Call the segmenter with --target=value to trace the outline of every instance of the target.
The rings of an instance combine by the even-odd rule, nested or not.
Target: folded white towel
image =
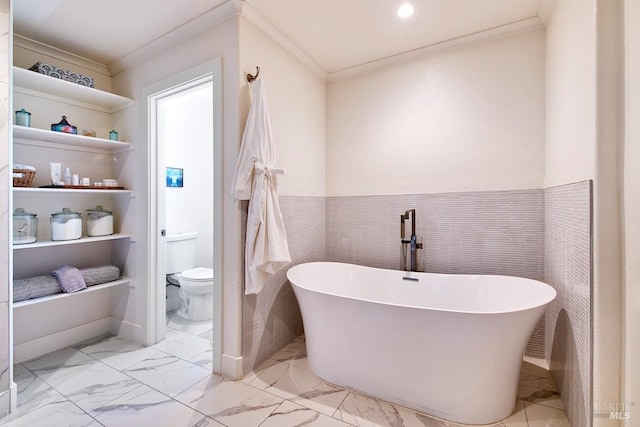
[[[36,171],[36,168],[32,166],[23,164],[15,163],[13,163],[13,168],[16,169],[21,169],[25,170]]]

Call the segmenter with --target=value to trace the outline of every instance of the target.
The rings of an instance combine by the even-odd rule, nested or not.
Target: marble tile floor
[[[67,426],[146,427],[281,427],[306,426],[323,427],[366,426],[453,427],[457,425],[435,419],[402,407],[368,397],[362,394],[330,385],[317,378],[308,368],[303,337],[298,338],[240,381],[225,380],[187,358],[198,351],[181,349],[179,355],[171,353],[175,346],[161,343],[155,346],[143,347],[113,336],[107,337],[61,350],[15,366],[14,377],[18,387],[18,408],[16,412],[0,420],[0,425],[39,427]],[[525,362],[523,366],[517,403],[514,414],[494,427],[569,426],[555,387],[547,371]]]
[[[178,315],[176,311],[171,311],[166,313],[166,329],[176,330],[212,341],[213,329],[213,322],[212,320],[196,322],[187,320]]]
[[[178,342],[178,346],[173,346],[176,350],[172,353],[180,358],[183,351],[199,353],[197,355],[187,359],[205,368],[212,369],[213,351],[211,343],[213,339],[213,320],[197,322],[186,320],[177,314],[175,310],[166,313],[166,336],[167,340],[166,347]],[[181,349],[180,342],[185,339],[188,341],[188,345]],[[193,338],[185,336],[185,334],[193,336]]]

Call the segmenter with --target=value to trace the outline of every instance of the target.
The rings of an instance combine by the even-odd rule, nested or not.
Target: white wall
[[[327,177],[327,196],[335,196],[542,188],[544,176],[544,30],[537,30],[482,43],[453,49],[407,63],[345,80],[329,83],[328,88]]]
[[[547,20],[546,67],[546,118],[545,146],[546,156],[545,186],[550,187],[594,178],[595,170],[595,131],[596,101],[595,96],[596,78],[595,71],[596,63],[595,40],[595,12],[592,4],[588,8],[583,0],[560,0],[555,2],[555,6]]]
[[[287,175],[278,178],[279,192],[280,196],[325,196],[325,147],[326,117],[326,83],[315,75],[299,61],[277,44],[266,34],[243,18],[240,21],[240,69],[243,73],[242,78],[241,100],[242,104],[241,123],[243,131],[250,103],[249,85],[243,77],[248,73],[255,74],[256,66],[260,66],[261,71],[260,75],[264,80],[268,98],[272,130],[276,148],[276,166],[287,168]]]
[[[622,168],[619,164],[620,154],[623,147],[620,114],[623,110],[621,89],[623,82],[620,77],[621,67],[621,14],[620,1],[596,0],[596,38],[597,42],[596,95],[597,108],[596,123],[596,178],[594,182],[594,207],[593,270],[594,282],[592,298],[593,304],[593,404],[604,402],[621,402],[623,396],[621,375],[622,361],[622,306],[621,255],[621,204],[620,187],[622,183]],[[593,426],[618,425],[607,419],[597,419]]]
[[[213,28],[193,37],[185,42],[165,48],[162,52],[129,69],[113,76],[113,90],[117,93],[135,98],[136,107],[120,115],[118,127],[132,135],[132,141],[137,144],[137,149],[120,160],[122,179],[129,181],[132,188],[140,189],[135,200],[136,208],[123,222],[135,232],[137,240],[134,252],[130,254],[130,261],[138,268],[134,273],[137,280],[137,289],[130,298],[123,297],[118,305],[124,320],[139,324],[146,324],[147,313],[146,302],[149,277],[146,262],[148,255],[149,236],[146,231],[148,218],[151,214],[146,193],[148,186],[148,143],[145,139],[147,119],[144,115],[147,100],[141,98],[144,88],[169,77],[215,58],[222,58],[223,90],[223,119],[222,134],[223,170],[215,173],[220,176],[223,189],[223,232],[222,239],[225,250],[223,255],[224,271],[215,274],[222,285],[223,321],[225,326],[222,339],[223,362],[222,367],[223,373],[233,378],[241,374],[243,367],[234,365],[241,359],[242,276],[241,212],[240,205],[233,201],[230,192],[233,171],[239,148],[240,134],[238,93],[240,86],[240,76],[238,70],[238,18],[232,17]]]
[[[175,95],[161,101],[163,134],[165,149],[165,165],[169,167],[182,168],[184,173],[184,188],[165,187],[165,225],[168,234],[198,231],[198,237],[196,243],[196,266],[213,268],[213,218],[214,214],[213,191],[213,179],[214,175],[213,164],[213,129],[211,125],[213,116],[211,83],[197,88],[198,94],[189,91]]]
[[[640,187],[640,121],[636,119],[640,114],[640,3],[636,0],[625,0],[625,12],[625,114],[624,181],[624,257],[625,315],[625,367],[623,378],[625,382],[625,391],[624,402],[640,402],[640,367],[637,363],[640,359],[640,266],[638,262],[640,256]],[[640,415],[637,405],[626,408],[632,412],[626,425],[630,427],[637,424]]]
[[[256,66],[260,67],[260,78],[264,80],[268,98],[273,136],[276,149],[276,166],[287,168],[287,175],[278,178],[280,205],[287,230],[292,263],[324,259],[324,198],[318,205],[318,200],[325,195],[326,86],[323,76],[319,76],[290,53],[289,47],[274,29],[261,23],[253,13],[245,17],[243,9],[243,17],[240,22],[240,69],[245,77],[246,73],[255,74]],[[282,275],[278,274],[268,281],[260,294],[244,296],[245,313],[243,317],[245,372],[249,372],[301,333],[301,321],[297,303],[291,287]],[[250,85],[243,80],[240,95],[242,103],[241,116],[244,125],[250,105]]]
[[[546,158],[545,185],[552,186],[588,179],[594,179],[593,224],[593,288],[592,293],[593,405],[620,402],[621,291],[620,282],[620,242],[618,186],[619,173],[618,169],[619,85],[618,77],[619,19],[618,1],[598,0],[586,3],[581,0],[558,0],[552,3],[546,18],[547,30],[546,57]],[[605,418],[594,418],[594,426],[616,424]]]

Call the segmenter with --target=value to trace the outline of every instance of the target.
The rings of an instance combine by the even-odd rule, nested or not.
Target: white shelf
[[[63,98],[66,102],[112,113],[133,105],[134,101],[128,98],[117,95],[107,92],[48,76],[22,68],[13,66],[13,79],[15,88],[27,93],[33,91],[55,97]]]
[[[122,278],[118,280],[88,287],[84,290],[73,293],[61,293],[48,296],[21,301],[13,303],[14,310],[15,309],[22,307],[70,297],[85,295],[88,293],[102,290],[113,287],[130,283],[132,279],[126,278]]]
[[[61,188],[50,188],[28,187],[13,187],[13,192],[17,195],[21,194],[30,195],[71,195],[69,194],[85,196],[90,194],[110,196],[114,195],[119,196],[133,196],[133,190],[101,189],[83,189]]]
[[[128,239],[132,237],[130,234],[112,234],[112,235],[93,237],[83,237],[79,239],[74,240],[56,241],[38,241],[34,243],[13,245],[13,250],[28,249],[41,248],[45,247],[62,246],[72,245],[79,244],[113,240]]]
[[[56,144],[81,148],[84,147],[104,149],[115,152],[132,150],[132,144],[127,142],[110,140],[101,138],[89,137],[81,135],[77,135],[29,127],[13,125],[13,136],[20,139],[47,143],[47,145]],[[17,144],[21,141],[15,141]]]

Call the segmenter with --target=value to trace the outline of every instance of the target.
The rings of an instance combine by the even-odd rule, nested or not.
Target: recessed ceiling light
[[[414,6],[410,4],[406,3],[402,5],[397,9],[397,13],[398,17],[403,18],[407,18],[413,15],[415,10]]]

